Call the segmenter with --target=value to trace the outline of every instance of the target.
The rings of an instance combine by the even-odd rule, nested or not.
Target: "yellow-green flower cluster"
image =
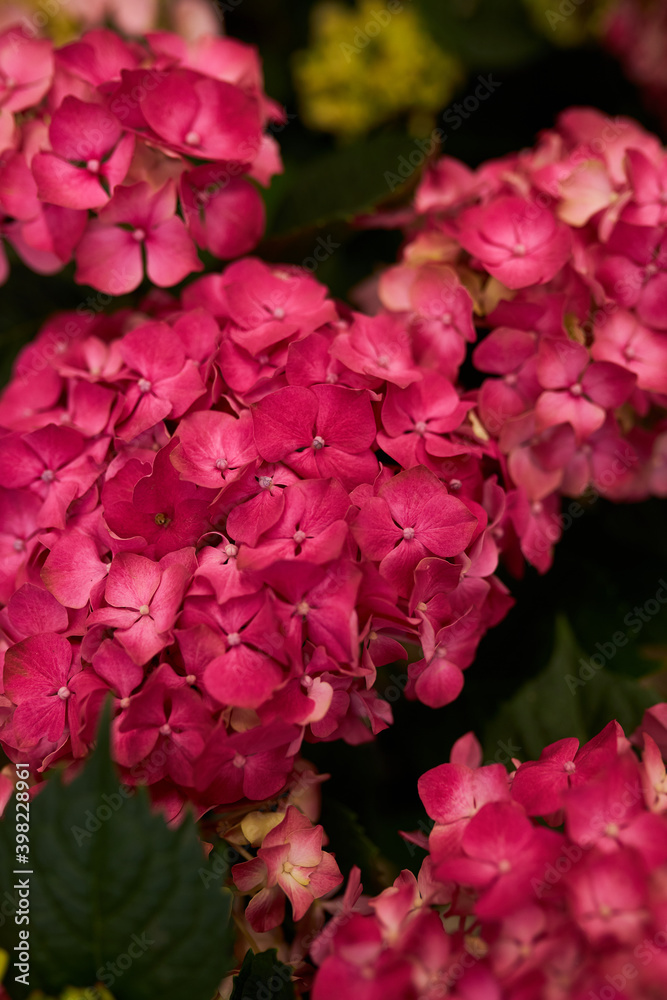
[[[425,113],[433,113],[446,105],[461,74],[458,61],[438,47],[423,27],[410,0],[360,0],[355,8],[336,2],[319,3],[313,10],[310,48],[295,55],[294,75],[304,121],[309,127],[333,133],[345,140],[349,140],[398,115],[408,113],[416,129]]]

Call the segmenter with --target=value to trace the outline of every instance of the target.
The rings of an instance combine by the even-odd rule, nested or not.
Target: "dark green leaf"
[[[379,849],[369,837],[355,812],[328,794],[323,801],[322,823],[329,839],[328,849],[334,853],[339,866],[346,879],[353,865],[360,867],[362,884],[369,893],[382,890],[387,884],[387,862],[383,859]]]
[[[31,985],[55,994],[68,985],[86,987],[99,980],[110,988],[118,1000],[209,1000],[230,966],[230,927],[231,893],[221,890],[219,878],[206,879],[208,868],[191,818],[171,830],[161,816],[152,812],[145,788],[135,794],[120,783],[109,755],[108,717],[104,719],[97,747],[80,775],[66,786],[59,777],[50,779],[30,807],[30,921]],[[14,808],[11,802],[0,825],[0,868],[2,884],[11,886],[14,866]],[[0,944],[11,952],[18,939],[18,929],[11,919],[0,926]],[[10,966],[6,981],[11,984],[15,974]]]
[[[380,203],[396,196],[402,189],[415,184],[427,159],[428,151],[435,152],[436,146],[430,139],[418,140],[403,134],[381,133],[301,164],[290,164],[278,187],[281,197],[271,208],[272,216],[268,235],[272,237],[306,229],[320,227],[329,223],[350,220],[358,214],[369,211]]]
[[[293,1000],[295,995],[292,983],[292,971],[290,967],[277,960],[277,952],[275,948],[261,953],[255,954],[250,951],[246,953],[240,972],[234,979],[233,990],[231,1000]]]
[[[436,42],[446,51],[458,56],[469,68],[487,70],[506,67],[513,69],[520,64],[536,57],[546,48],[546,44],[532,29],[523,4],[517,0],[418,0],[417,6],[424,22]]]
[[[525,684],[510,701],[504,704],[486,734],[486,758],[493,761],[501,744],[512,747],[513,755],[523,760],[538,758],[543,748],[561,738],[577,737],[582,743],[595,735],[612,719],[617,719],[628,735],[638,725],[645,709],[660,700],[658,694],[633,679],[614,674],[603,666],[598,669],[578,646],[567,620],[560,617],[557,622],[555,646],[549,664],[540,674]]]

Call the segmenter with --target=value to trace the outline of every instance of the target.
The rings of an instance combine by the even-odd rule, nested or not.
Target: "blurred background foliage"
[[[441,150],[472,166],[532,144],[538,131],[551,126],[560,111],[573,105],[591,105],[609,114],[630,116],[660,135],[660,123],[646,108],[641,94],[600,42],[614,0],[392,0],[360,0],[356,5],[338,0],[221,0],[212,7],[229,34],[258,45],[264,64],[267,92],[286,106],[287,124],[275,129],[286,167],[266,194],[268,232],[257,253],[267,259],[303,263],[322,239],[336,247],[314,274],[344,300],[367,275],[395,260],[402,239],[392,230],[358,230],[352,222],[359,213],[406,203],[419,178],[419,168],[392,190],[387,178],[420,138],[442,128]],[[647,704],[667,698],[667,612],[663,607],[634,633],[627,617],[655,595],[667,573],[666,505],[658,500],[636,506],[612,505],[598,499],[563,535],[551,572],[542,578],[531,569],[520,582],[506,578],[517,606],[484,640],[459,700],[439,712],[401,698],[392,699],[396,723],[374,743],[352,748],[339,743],[305,746],[305,755],[332,776],[326,787],[323,821],[343,869],[360,862],[368,892],[377,890],[391,872],[418,865],[422,852],[400,840],[395,829],[414,830],[425,819],[415,789],[419,774],[446,760],[454,740],[472,728],[483,739],[486,762],[535,756],[545,743],[571,734],[586,740],[614,716],[632,731]],[[15,261],[9,283],[0,290],[1,378],[6,382],[14,355],[52,311],[83,305],[92,291],[73,284],[71,268],[54,277],[37,277]],[[574,689],[567,681],[619,630],[629,638],[590,680]],[[493,80],[493,90],[474,112],[459,115],[455,108],[478,87],[479,77]],[[404,665],[385,669],[380,683],[393,690],[404,684]],[[68,15],[52,23],[58,38],[65,38],[77,25]],[[138,304],[145,286],[122,304]]]

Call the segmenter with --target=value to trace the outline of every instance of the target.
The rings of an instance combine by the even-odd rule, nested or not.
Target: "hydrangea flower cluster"
[[[55,49],[50,40],[34,37],[25,27],[13,26],[0,33],[0,232],[26,264],[40,274],[55,273],[73,258],[76,262],[75,280],[108,295],[120,295],[138,288],[145,274],[155,286],[170,287],[203,268],[196,247],[228,260],[255,247],[264,230],[264,203],[253,181],[265,185],[281,170],[279,150],[266,125],[285,119],[283,110],[264,95],[260,62],[255,49],[233,39],[207,35],[189,43],[177,35],[156,30],[143,41],[126,41],[112,31],[95,28],[70,44]],[[0,280],[6,280],[9,265],[3,250],[0,265]]]
[[[592,109],[573,109],[560,115],[556,129],[545,132],[533,149],[482,165],[476,172],[446,156],[432,164],[418,188],[412,212],[363,220],[368,225],[404,223],[408,237],[400,263],[383,273],[374,287],[383,309],[404,318],[421,350],[438,359],[442,373],[456,381],[468,344],[484,333],[472,354],[472,366],[483,375],[480,388],[466,397],[476,406],[470,416],[504,468],[508,510],[525,558],[544,572],[565,519],[584,512],[577,502],[569,515],[560,516],[561,496],[577,498],[589,490],[619,502],[667,494],[665,401],[667,397],[667,260],[663,248],[667,218],[667,158],[659,141],[628,119],[608,119]],[[473,298],[476,324],[472,323],[468,296]],[[368,301],[376,293],[366,288]]]
[[[419,794],[434,824],[429,835],[404,835],[429,850],[418,878],[405,870],[392,886],[373,899],[360,898],[356,872],[345,902],[310,953],[319,966],[312,994],[313,1000],[352,996],[370,1000],[525,1000],[544,996],[560,1000],[642,1000],[663,994],[667,975],[667,911],[664,904],[667,873],[667,781],[663,756],[667,751],[667,704],[650,709],[633,741],[641,751],[641,762],[616,721],[583,747],[570,737],[546,747],[537,761],[518,762],[510,775],[501,764],[481,766],[482,750],[471,732],[455,743],[449,762],[426,772],[419,781]]]
[[[113,750],[128,782],[148,782],[172,818],[187,798],[200,814],[222,804],[265,801],[290,785],[302,740],[344,739],[353,745],[370,739],[391,722],[391,706],[373,688],[378,668],[406,658],[406,644],[418,651],[402,686],[429,705],[443,705],[458,696],[481,634],[506,614],[512,600],[496,576],[506,499],[493,462],[467,419],[469,407],[436,363],[414,347],[402,319],[354,314],[327,298],[327,289],[301,269],[245,258],[192,284],[178,299],[150,295],[141,311],[56,315],[18,359],[14,378],[0,402],[2,544],[0,624],[5,652],[0,708],[1,738],[7,752],[44,770],[57,760],[81,758],[93,738],[101,702],[110,693],[114,697]]]

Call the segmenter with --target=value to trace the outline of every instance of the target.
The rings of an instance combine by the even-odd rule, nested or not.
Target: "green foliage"
[[[269,235],[273,237],[342,221],[351,221],[356,215],[367,212],[417,182],[427,157],[419,146],[420,142],[434,153],[436,147],[428,138],[422,141],[397,132],[381,132],[366,139],[314,158],[305,163],[288,165],[276,202],[269,207],[270,220]]]
[[[190,818],[173,830],[151,809],[145,788],[135,794],[120,784],[109,754],[108,716],[101,727],[98,745],[81,774],[68,784],[54,776],[30,805],[30,920],[31,986],[56,994],[67,986],[87,987],[99,980],[120,1000],[209,1000],[231,965],[230,892],[220,890],[215,879],[208,890],[202,876],[207,870],[194,824]],[[0,882],[9,887],[21,876],[15,876],[14,809],[11,801],[0,824]],[[11,918],[0,927],[0,944],[11,952],[18,939],[18,929]],[[5,981],[11,984],[17,973],[10,967]],[[16,998],[26,995],[18,986]]]
[[[533,31],[524,6],[516,0],[418,0],[417,6],[435,41],[445,50],[456,54],[471,70],[513,68],[522,63],[538,58],[547,46]]]
[[[291,977],[291,968],[278,960],[276,948],[255,954],[250,951],[246,953],[240,972],[235,976],[231,1000],[293,1000],[295,995]]]
[[[631,733],[641,720],[644,710],[660,700],[658,694],[631,678],[613,674],[603,666],[599,669],[583,654],[566,619],[561,616],[557,622],[554,649],[549,663],[543,671],[523,685],[512,699],[504,704],[486,732],[486,757],[492,760],[500,741],[513,747],[520,759],[537,759],[545,746],[562,738],[573,736],[584,742],[596,734],[612,719],[617,719],[627,733]]]

